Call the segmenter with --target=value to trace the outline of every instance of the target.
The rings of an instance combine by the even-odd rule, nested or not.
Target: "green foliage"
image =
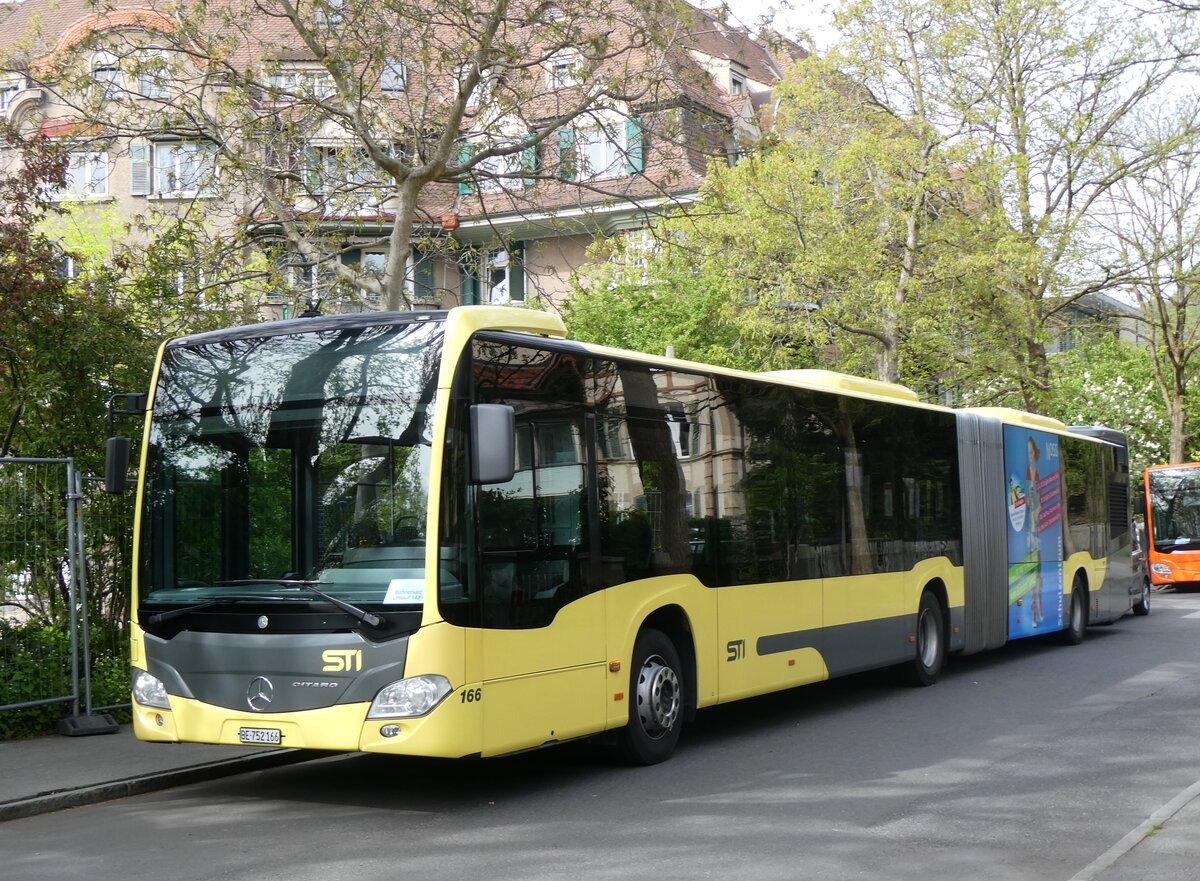
[[[1153,360],[1150,352],[1133,344],[1109,338],[1054,357],[1051,362],[1054,382],[1049,414],[1069,424],[1080,425],[1102,425],[1126,431],[1129,439],[1132,470],[1137,471],[1149,466],[1167,462],[1170,430],[1166,408],[1155,382]]]
[[[70,668],[70,642],[67,627],[34,623],[19,627],[0,625],[0,656],[5,660],[0,666],[0,705],[69,695],[71,691]],[[51,730],[57,721],[69,713],[70,704],[50,704],[31,708],[0,712],[0,739],[30,736]]]
[[[662,355],[670,345],[678,358],[758,370],[767,356],[760,342],[737,325],[728,306],[731,300],[727,277],[705,264],[694,264],[687,248],[631,237],[619,237],[599,242],[592,250],[593,261],[574,281],[574,291],[564,308],[564,318],[574,337],[589,342]],[[668,224],[659,232],[665,235],[683,234],[680,225]]]
[[[0,705],[4,705],[71,695],[70,636],[66,623],[48,624],[35,622],[22,625],[0,624]],[[121,641],[110,637],[101,627],[92,632],[95,641],[118,646],[111,650],[94,652],[92,656],[92,707],[105,707],[129,703],[130,681],[127,637]],[[71,713],[70,701],[21,709],[0,711],[0,740],[35,736],[53,731],[58,721]],[[107,711],[119,721],[129,721],[129,710]],[[80,712],[84,710],[83,695],[80,691]]]

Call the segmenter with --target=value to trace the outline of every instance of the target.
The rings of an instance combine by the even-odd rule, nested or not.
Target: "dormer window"
[[[330,27],[342,24],[344,9],[344,0],[319,0],[315,5],[317,23],[323,26]]]
[[[742,95],[746,93],[746,78],[744,74],[735,70],[731,70],[730,75],[730,95]]]
[[[389,60],[384,62],[380,83],[381,91],[386,94],[400,94],[406,92],[406,68],[402,61]]]
[[[567,53],[552,58],[547,62],[548,84],[550,89],[558,89],[576,86],[580,84],[579,67],[579,58],[573,53]]]
[[[122,85],[122,74],[115,55],[105,50],[99,50],[92,55],[91,77],[104,91],[110,97],[120,92]]]
[[[289,69],[270,74],[268,78],[268,84],[272,93],[271,99],[277,102],[286,103],[301,99],[324,99],[333,93],[332,79],[326,71],[319,69]]]

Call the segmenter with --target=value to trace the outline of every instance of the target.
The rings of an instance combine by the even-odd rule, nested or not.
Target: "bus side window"
[[[581,366],[576,355],[492,342],[475,343],[476,399],[482,403],[504,403],[513,406],[517,429],[515,474],[508,483],[477,487],[475,491],[479,552],[478,582],[481,595],[483,626],[503,628],[534,628],[548,625],[562,607],[588,591],[586,454],[584,449]]]

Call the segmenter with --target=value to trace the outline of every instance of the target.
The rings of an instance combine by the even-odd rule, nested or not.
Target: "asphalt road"
[[[987,654],[952,660],[941,683],[925,690],[902,685],[885,672],[865,675],[703,712],[670,762],[644,770],[614,766],[601,749],[580,744],[499,760],[460,763],[361,756],[336,757],[7,823],[0,827],[0,875],[8,880],[78,878],[328,881],[332,879],[787,879],[1037,879],[1074,879],[1138,825],[1200,778],[1200,598],[1200,594],[1156,595],[1152,615],[1090,630],[1084,644],[1075,648],[1028,641]]]

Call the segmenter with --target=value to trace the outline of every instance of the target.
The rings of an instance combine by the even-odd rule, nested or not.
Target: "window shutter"
[[[130,144],[129,150],[130,160],[130,194],[137,196],[146,196],[152,193],[151,145],[147,143],[135,143]]]
[[[358,267],[361,262],[361,249],[350,249],[343,251],[340,255],[340,261],[342,265],[349,266]]]
[[[217,145],[212,143],[205,143],[200,145],[200,155],[202,159],[200,166],[200,175],[198,191],[199,196],[212,196],[216,195],[218,179],[217,174]]]
[[[536,182],[535,176],[538,172],[538,145],[532,145],[522,150],[521,155],[521,166],[526,175],[523,179],[524,186],[528,187],[533,186]]]
[[[321,152],[318,147],[305,146],[305,178],[306,186],[310,193],[318,193],[322,192],[321,179]]]
[[[645,138],[640,118],[630,118],[625,121],[626,137],[626,173],[634,174],[643,172],[645,167]]]
[[[576,176],[577,160],[575,148],[575,130],[569,126],[558,131],[558,177],[563,180],[575,180]]]
[[[461,297],[460,301],[462,305],[478,305],[480,289],[478,270],[478,252],[473,249],[466,249],[460,259],[461,287]]]
[[[414,271],[414,297],[418,300],[431,300],[434,296],[433,274],[432,258],[428,255],[419,255],[416,260]]]
[[[508,246],[509,264],[509,300],[515,303],[525,301],[524,242],[513,242]]]
[[[459,195],[471,195],[474,191],[474,182],[469,178],[464,178],[458,185],[458,191]],[[471,145],[467,143],[463,143],[460,147],[459,156],[459,163],[462,164],[468,161],[472,154],[472,149]]]

